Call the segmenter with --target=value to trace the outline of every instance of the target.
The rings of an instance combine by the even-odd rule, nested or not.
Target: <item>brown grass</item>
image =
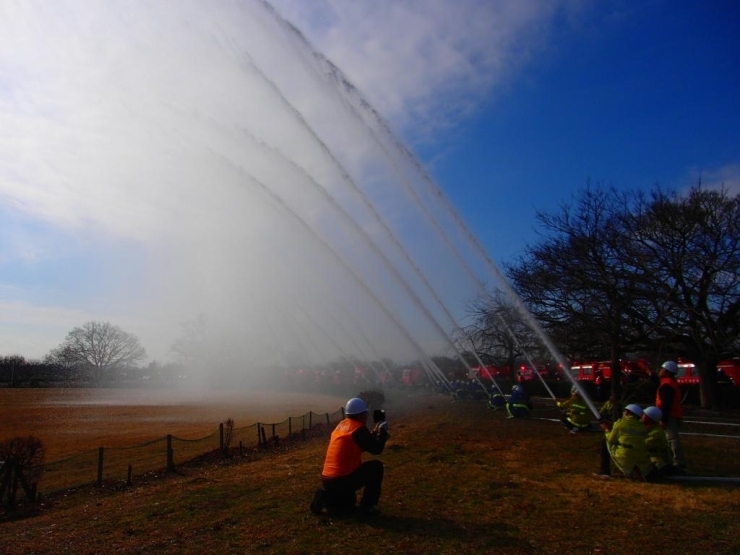
[[[299,416],[311,411],[321,413],[337,411],[347,400],[336,396],[299,393],[279,393],[272,391],[209,391],[150,389],[18,389],[0,388],[0,440],[15,436],[35,435],[43,440],[46,451],[46,461],[53,461],[100,447],[128,447],[172,434],[182,439],[198,439],[214,432],[220,423],[232,417],[236,427],[248,426],[258,421],[271,423],[283,421],[290,416]]]
[[[387,467],[380,517],[368,521],[358,518],[331,519],[312,516],[306,507],[317,485],[327,438],[310,439],[297,448],[277,451],[269,456],[180,468],[177,473],[117,491],[89,488],[44,500],[33,517],[0,523],[0,554],[113,553],[122,554],[283,553],[287,554],[468,553],[592,553],[607,554],[664,553],[740,554],[740,497],[736,486],[719,484],[646,484],[617,479],[605,482],[591,477],[598,464],[598,433],[568,434],[559,424],[542,420],[510,420],[478,403],[452,403],[444,397],[390,399],[387,408],[393,436],[381,458]],[[692,473],[701,474],[710,468],[717,475],[739,476],[740,441],[686,436],[685,444]],[[405,412],[412,405],[417,411]]]

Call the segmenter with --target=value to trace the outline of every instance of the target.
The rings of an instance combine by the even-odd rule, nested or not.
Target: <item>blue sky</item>
[[[335,355],[336,343],[357,344],[343,335],[351,326],[368,346],[357,357],[404,351],[394,341],[436,350],[440,343],[433,315],[448,329],[443,303],[461,321],[480,281],[491,283],[479,261],[470,261],[471,280],[401,187],[398,170],[348,106],[356,97],[339,94],[306,54],[307,46],[268,16],[259,1],[236,2],[70,2],[2,4],[0,12],[0,351],[39,358],[63,340],[68,330],[89,320],[108,320],[139,336],[153,359],[166,360],[181,323],[204,313],[228,343],[277,350],[265,328],[295,331],[285,359],[298,358],[299,343],[316,358]],[[271,4],[353,83],[416,156],[496,264],[505,263],[537,239],[535,212],[556,210],[590,180],[625,188],[648,188],[656,182],[682,191],[700,178],[706,186],[740,190],[740,4],[733,1],[590,2],[575,0],[426,0],[410,1],[276,0]],[[348,311],[363,315],[362,324],[317,326],[320,313],[333,312],[332,322]],[[442,303],[436,303],[411,269],[414,264],[428,277]],[[270,191],[243,188],[245,175],[258,176]],[[445,230],[455,227],[439,206],[431,205]],[[406,251],[396,251],[374,209]],[[338,161],[354,179],[349,183],[338,174]]]
[[[633,2],[634,11],[612,24],[603,12],[590,15],[598,26],[572,31],[562,30],[553,53],[538,57],[518,78],[518,83],[492,99],[461,131],[461,142],[449,147],[454,151],[436,166],[439,181],[450,184],[447,190],[468,221],[474,222],[475,233],[492,246],[503,236],[512,244],[495,247],[494,253],[506,257],[536,237],[531,234],[535,210],[553,211],[589,179],[623,188],[647,188],[656,183],[682,190],[700,178],[710,187],[722,182],[740,192],[740,101],[740,34],[740,6],[733,2]],[[466,172],[475,183],[470,187],[454,185]],[[494,213],[490,228],[480,218],[481,209]]]

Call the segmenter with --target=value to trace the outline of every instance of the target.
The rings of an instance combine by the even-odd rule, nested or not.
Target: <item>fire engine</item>
[[[594,363],[577,363],[572,365],[570,369],[573,376],[576,380],[583,381],[595,381],[594,367]]]
[[[571,371],[576,380],[590,381],[598,385],[603,382],[611,379],[612,371],[612,361],[600,361],[591,363],[578,363],[571,366]],[[650,378],[652,375],[650,368],[644,360],[634,361],[620,360],[620,365],[622,372],[622,381],[630,383]]]
[[[740,359],[736,358],[734,359],[720,361],[717,365],[718,373],[718,382],[721,383],[729,384],[740,387]]]
[[[538,365],[535,372],[535,368],[528,364],[521,364],[516,372],[518,381],[527,381],[535,379],[538,372],[543,379],[558,379],[560,378],[558,369],[552,367],[548,364]]]
[[[501,366],[487,365],[483,367],[478,366],[471,368],[471,371],[477,374],[480,379],[502,378],[506,378],[510,375],[510,371],[508,365]]]
[[[683,360],[679,358],[677,362],[678,370],[676,374],[676,381],[681,385],[692,385],[699,384],[699,380],[698,369],[693,362]]]
[[[717,363],[717,369],[718,373],[717,380],[719,384],[726,385],[732,385],[740,387],[740,358],[723,360]],[[695,385],[700,383],[698,369],[693,362],[679,358],[677,362],[678,370],[676,377],[679,384],[684,385]]]

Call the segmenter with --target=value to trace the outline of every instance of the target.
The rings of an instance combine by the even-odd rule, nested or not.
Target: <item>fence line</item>
[[[319,427],[330,427],[345,418],[342,408],[332,413],[319,413],[311,412],[276,423],[257,423],[232,430],[228,452],[224,444],[224,423],[220,424],[219,429],[203,438],[189,440],[170,435],[129,447],[101,447],[42,465],[42,477],[38,491],[48,494],[67,489],[94,484],[101,486],[105,484],[130,484],[133,478],[154,472],[173,471],[177,466],[214,452],[225,457],[236,452],[242,456],[244,449],[264,448],[284,440],[307,439],[307,431]]]

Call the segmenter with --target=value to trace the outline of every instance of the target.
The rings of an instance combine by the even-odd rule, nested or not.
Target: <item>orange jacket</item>
[[[677,381],[671,377],[665,376],[660,379],[659,386],[656,395],[656,399],[655,406],[661,409],[663,416],[663,421],[665,421],[670,417],[681,419],[683,415],[681,404],[681,394]]]
[[[336,478],[348,475],[358,468],[362,463],[362,448],[354,441],[352,434],[361,426],[365,426],[362,422],[349,418],[345,418],[336,427],[332,433],[322,472],[322,478]]]

